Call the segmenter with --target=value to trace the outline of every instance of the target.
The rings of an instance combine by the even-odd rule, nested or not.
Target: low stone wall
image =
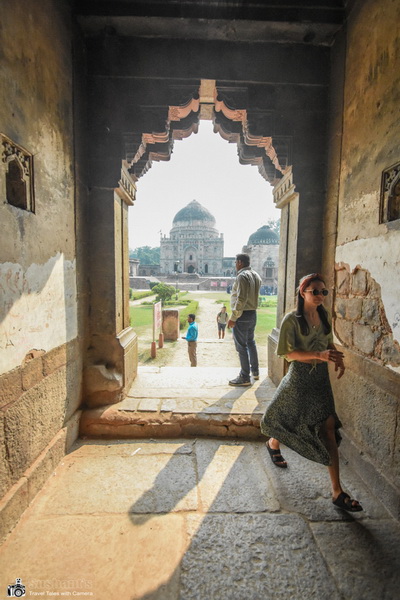
[[[64,454],[75,440],[78,434],[78,420],[76,416],[79,412],[82,369],[78,340],[75,340],[47,352],[35,351],[30,352],[22,365],[0,377],[1,419],[0,458],[0,494],[3,498],[0,504],[0,534],[4,535],[11,529]],[[63,429],[63,442],[58,437]]]
[[[260,430],[260,422],[262,414],[247,415],[182,413],[177,412],[169,413],[124,412],[114,407],[108,407],[104,409],[96,409],[88,410],[83,413],[80,425],[80,434],[91,438],[114,439],[135,439],[152,438],[159,439],[193,437],[201,436],[233,439],[254,440],[265,439]]]

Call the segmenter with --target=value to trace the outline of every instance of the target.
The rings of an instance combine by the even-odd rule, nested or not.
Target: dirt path
[[[219,340],[216,319],[217,314],[221,308],[221,304],[215,302],[215,297],[204,297],[204,292],[199,292],[198,299],[195,291],[190,293],[192,297],[199,300],[199,308],[195,318],[199,328],[199,334],[197,351],[199,367],[236,367],[240,369],[239,359],[235,347],[231,330],[226,329],[224,340]],[[190,366],[187,349],[187,342],[180,338],[177,342],[171,343],[166,342],[164,348],[157,351],[157,357],[140,364],[159,366],[182,367]],[[266,348],[258,346],[259,359],[260,367],[267,367]],[[181,330],[181,336],[185,335],[187,329]]]
[[[199,308],[196,318],[199,329],[199,334],[197,350],[198,360],[198,366],[206,367],[239,366],[239,361],[230,330],[226,329],[225,340],[219,340],[216,319],[216,315],[220,311],[222,304],[216,303],[214,298],[205,298],[203,293],[199,299]],[[187,342],[181,339],[177,344],[173,357],[169,363],[169,366],[189,366],[189,362],[187,350]],[[196,300],[196,295],[193,291],[191,294]],[[183,330],[180,334],[184,335],[187,331]]]
[[[199,336],[197,346],[197,362],[199,367],[240,367],[239,359],[232,336],[232,332],[228,329],[225,330],[225,340],[219,340],[216,318],[218,313],[221,309],[221,304],[217,304],[213,298],[204,298],[204,292],[202,292],[199,301],[199,309],[196,318],[199,329]],[[180,340],[168,365],[172,367],[187,367],[189,364],[189,359],[187,351],[187,342]],[[260,367],[267,367],[267,362],[266,351],[264,347],[258,348]],[[196,292],[191,292],[194,298],[196,298]],[[182,331],[183,336],[186,331]]]

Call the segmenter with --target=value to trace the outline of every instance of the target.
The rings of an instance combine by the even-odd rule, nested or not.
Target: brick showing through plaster
[[[368,270],[357,268],[350,272],[348,266],[340,263],[335,266],[336,270],[335,289],[334,324],[335,334],[344,346],[356,352],[369,357],[383,365],[400,366],[400,344],[393,339],[392,330],[387,320],[384,305],[381,298],[381,287],[371,276]]]

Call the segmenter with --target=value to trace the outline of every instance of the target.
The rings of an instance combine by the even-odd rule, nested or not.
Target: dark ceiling
[[[328,45],[332,43],[335,34],[344,24],[351,3],[347,0],[257,0],[73,0],[73,9],[83,30],[88,35],[96,35],[106,28],[113,28],[118,35],[141,37],[158,37],[236,41],[265,42],[274,41]]]

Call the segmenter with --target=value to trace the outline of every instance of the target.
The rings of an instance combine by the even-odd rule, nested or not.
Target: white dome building
[[[223,265],[224,243],[223,234],[218,232],[215,226],[215,219],[210,212],[197,201],[193,200],[175,215],[169,238],[165,234],[160,240],[160,274],[167,275],[175,272],[186,273],[197,273],[201,275],[214,275],[219,276],[223,275]]]
[[[279,235],[273,231],[266,225],[258,229],[255,233],[251,234],[248,240],[247,245],[243,247],[243,252],[249,254],[252,268],[261,276],[264,285],[270,288],[274,291],[277,287],[278,275],[279,253]]]

